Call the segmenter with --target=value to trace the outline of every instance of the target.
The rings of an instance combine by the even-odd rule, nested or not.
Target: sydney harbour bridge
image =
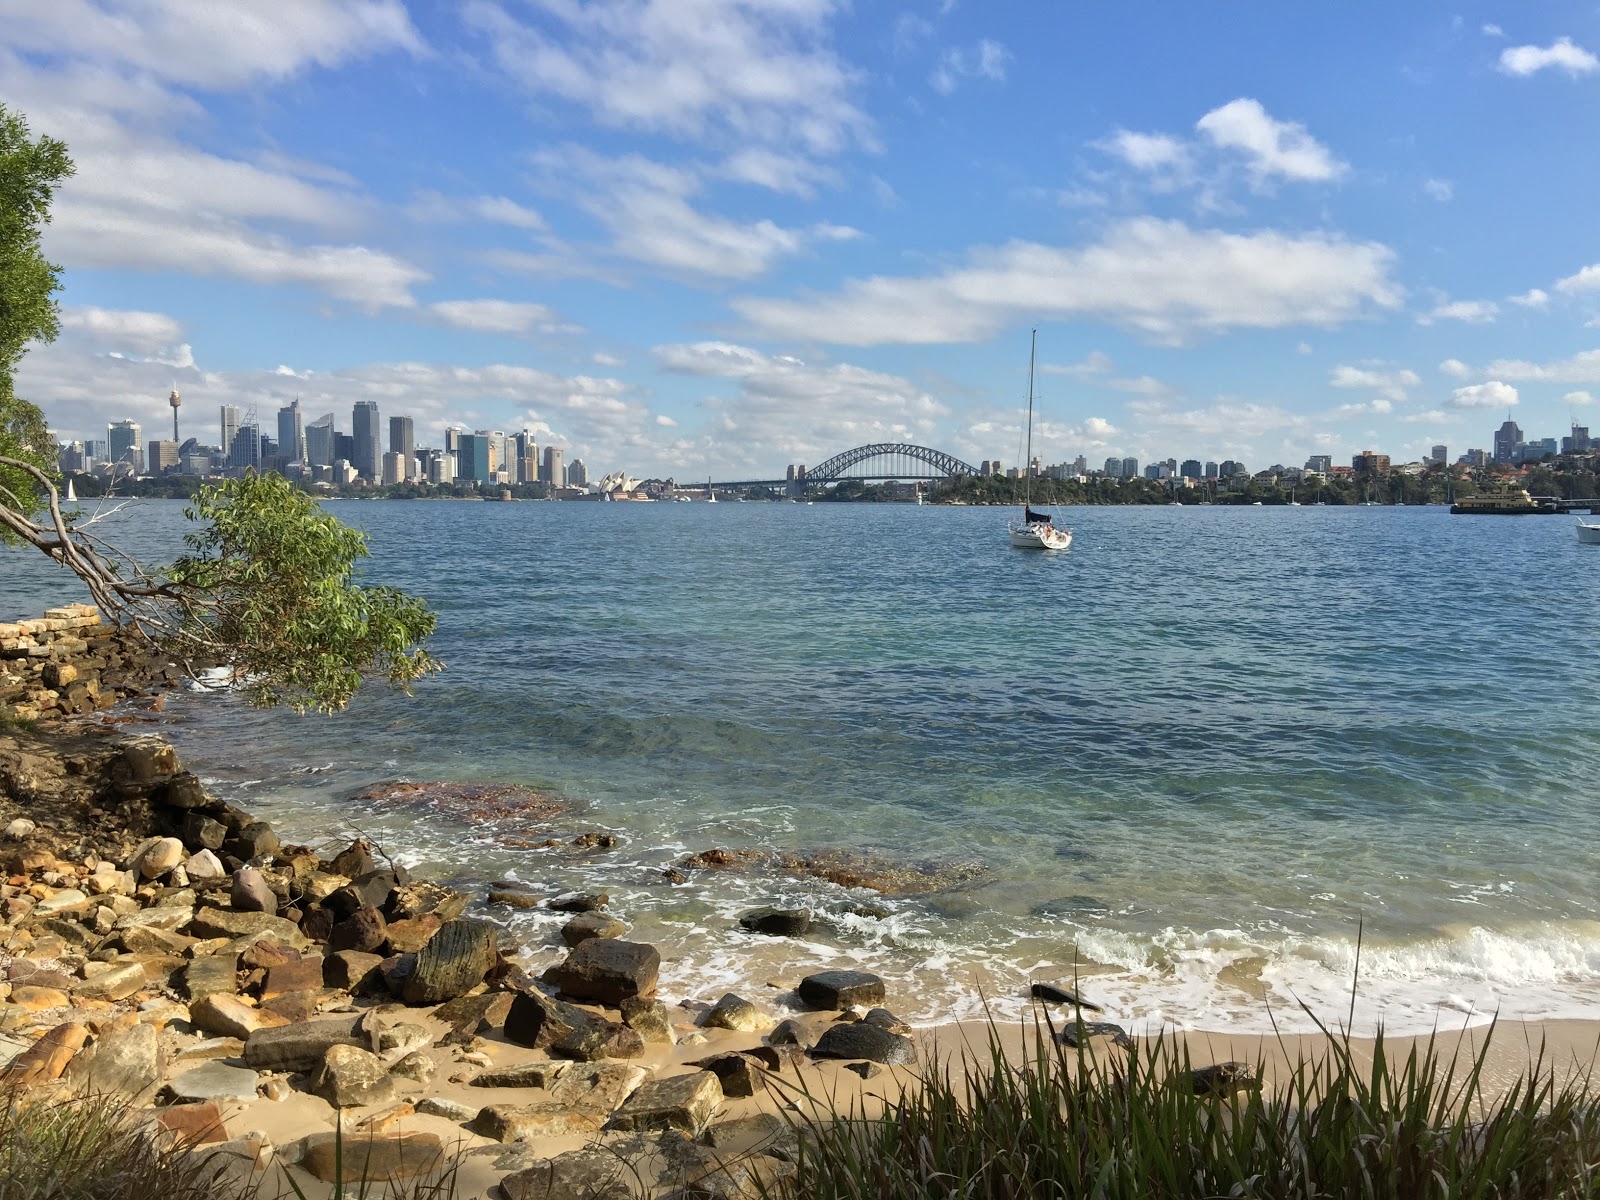
[[[812,467],[796,466],[786,478],[714,481],[711,487],[728,490],[763,487],[778,490],[800,490],[806,487],[832,485],[846,480],[907,482],[944,479],[981,473],[977,468],[945,452],[907,443],[876,443],[856,447],[834,456]]]

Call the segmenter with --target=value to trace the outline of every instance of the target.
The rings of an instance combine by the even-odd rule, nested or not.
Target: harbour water
[[[867,965],[891,979],[897,1009],[919,1023],[1018,1007],[1027,979],[1080,976],[1114,1018],[1140,1026],[1257,1030],[1345,1018],[1360,936],[1356,1021],[1405,1032],[1491,1017],[1600,1017],[1600,672],[1595,668],[1600,551],[1577,543],[1570,520],[1453,519],[1442,508],[1085,508],[1061,510],[1076,537],[1069,554],[1011,550],[1002,510],[875,505],[330,502],[329,509],[372,535],[368,577],[422,594],[441,617],[434,649],[449,668],[408,698],[370,689],[336,719],[253,712],[228,696],[186,695],[162,717],[188,762],[222,794],[308,840],[360,829],[416,864],[475,886],[498,877],[609,893],[638,936],[661,946],[671,994],[715,996],[829,965]],[[579,803],[560,829],[615,832],[619,848],[591,855],[515,843],[505,827],[422,805],[350,799],[376,780],[527,782]],[[962,882],[928,894],[888,898],[764,870],[701,872],[676,885],[661,873],[687,853],[716,847],[814,854],[836,849],[951,873]],[[40,556],[0,551],[0,620],[59,603],[70,588]],[[146,501],[107,521],[106,536],[155,559],[176,553],[182,505]],[[805,942],[767,940],[731,929],[736,913],[763,901],[812,905],[821,921]],[[554,957],[554,919],[529,912],[508,917],[539,956]]]

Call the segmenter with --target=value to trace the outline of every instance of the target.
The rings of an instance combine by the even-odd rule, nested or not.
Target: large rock
[[[348,950],[330,954],[323,962],[323,982],[326,987],[342,989],[355,993],[383,987],[379,970],[384,959],[375,954]]]
[[[869,972],[837,970],[813,974],[803,979],[797,989],[800,999],[812,1008],[839,1010],[858,1005],[867,1006],[881,1004],[887,996],[882,978]]]
[[[278,900],[259,869],[249,866],[242,866],[234,873],[231,886],[230,900],[234,910],[260,912],[276,915],[278,908]]]
[[[539,1162],[502,1178],[499,1187],[507,1200],[633,1200],[635,1194],[625,1162],[614,1153],[602,1150],[573,1150]]]
[[[321,955],[309,955],[296,961],[289,961],[268,967],[260,994],[263,1001],[300,992],[319,992],[324,986],[325,964]]]
[[[652,1080],[641,1086],[613,1115],[608,1127],[623,1130],[676,1129],[693,1136],[708,1124],[711,1116],[724,1097],[718,1077],[710,1071],[700,1070],[693,1073]]]
[[[624,1000],[654,994],[659,977],[660,957],[656,948],[648,944],[609,939],[593,939],[576,946],[564,961],[548,969],[542,977],[554,984],[565,997],[616,1007]]]
[[[598,912],[578,913],[561,928],[561,937],[569,948],[594,938],[620,939],[627,931],[627,926],[621,921]]]
[[[515,998],[511,992],[489,992],[461,997],[439,1006],[432,1013],[434,1019],[450,1026],[450,1030],[437,1043],[443,1046],[468,1044],[479,1035],[504,1025]]]
[[[733,1052],[698,1060],[691,1064],[712,1072],[718,1079],[725,1097],[732,1098],[750,1097],[765,1086],[765,1077],[768,1073],[766,1066],[751,1055]]]
[[[539,1088],[547,1090],[569,1066],[564,1062],[534,1062],[502,1070],[484,1072],[469,1081],[470,1086],[481,1087]]]
[[[96,972],[73,986],[73,996],[87,999],[116,1001],[126,999],[145,987],[148,981],[144,967],[138,963],[111,965],[109,969]],[[89,963],[90,967],[102,964]]]
[[[622,1023],[594,1020],[551,1042],[548,1048],[549,1053],[554,1056],[592,1062],[607,1058],[633,1058],[643,1056],[645,1047],[641,1034]]]
[[[417,917],[388,921],[386,928],[386,948],[389,954],[416,953],[420,951],[442,926],[441,920],[430,914]]]
[[[479,984],[498,961],[497,927],[485,921],[458,918],[442,926],[417,953],[415,967],[402,985],[401,997],[407,1004],[437,1004],[460,996]]]
[[[390,1103],[396,1096],[395,1086],[388,1073],[387,1065],[373,1053],[352,1045],[342,1044],[329,1047],[321,1067],[311,1081],[310,1090],[338,1108]]]
[[[602,1022],[594,1014],[535,992],[517,994],[512,1000],[504,1020],[504,1033],[507,1039],[520,1045],[543,1049],[581,1029]]]
[[[208,996],[219,994],[233,995],[237,989],[237,956],[228,952],[192,959],[182,970],[179,982],[183,996],[192,1004]]]
[[[341,1015],[306,1021],[274,1029],[263,1029],[252,1033],[246,1041],[245,1062],[255,1069],[294,1072],[309,1072],[321,1066],[329,1050],[336,1045],[367,1047],[370,1039],[362,1028],[362,1017]]]
[[[66,1073],[68,1080],[79,1089],[99,1093],[116,1092],[135,1096],[154,1086],[164,1071],[167,1057],[155,1027],[147,1024],[135,1024],[126,1028],[111,1030],[99,1037],[89,1049],[75,1056]]]
[[[4,1070],[0,1070],[0,1084],[18,1087],[53,1081],[61,1077],[71,1060],[84,1045],[89,1033],[87,1026],[74,1022],[67,1022],[49,1030],[31,1046],[16,1057]]]
[[[810,931],[814,922],[813,911],[807,908],[783,909],[772,907],[762,907],[745,913],[739,919],[740,926],[749,931],[774,936],[802,936]]]
[[[222,993],[214,993],[190,1004],[191,1021],[199,1030],[219,1036],[245,1039],[258,1030],[282,1027],[291,1024],[288,1020],[268,1010],[262,1010],[247,1003],[238,996]]]
[[[238,939],[268,936],[281,944],[301,948],[307,946],[307,940],[296,925],[290,920],[263,912],[236,911],[231,909],[203,908],[196,911],[188,932],[197,937]]]
[[[375,907],[369,906],[359,908],[333,926],[326,945],[330,953],[352,951],[371,953],[380,949],[386,942],[386,922],[380,910]]]
[[[362,1191],[369,1184],[395,1183],[436,1172],[446,1167],[446,1152],[442,1140],[435,1134],[413,1131],[392,1131],[370,1134],[346,1131],[340,1140],[329,1131],[310,1135],[295,1147],[301,1167],[318,1179],[328,1183],[362,1181]]]
[[[913,1065],[917,1059],[913,1042],[876,1024],[864,1022],[842,1022],[829,1027],[810,1052],[813,1057],[858,1060],[901,1066]]]
[[[653,998],[638,997],[623,1001],[619,1007],[623,1022],[638,1032],[645,1042],[672,1045],[676,1040],[669,1012],[663,1003]]]
[[[234,1100],[249,1102],[256,1099],[259,1077],[256,1071],[230,1065],[221,1061],[212,1061],[174,1076],[165,1087],[178,1102],[192,1102]]]
[[[525,1141],[538,1137],[553,1137],[594,1133],[602,1128],[606,1120],[648,1077],[647,1070],[615,1062],[568,1067],[549,1087],[547,1098],[537,1103],[521,1105],[490,1105],[480,1111],[469,1128],[485,1137],[504,1142]]]
[[[701,1020],[702,1027],[727,1029],[732,1031],[750,1033],[761,1033],[771,1029],[776,1023],[774,1018],[754,1004],[733,993],[728,993],[723,996]]]
[[[181,864],[187,855],[182,841],[174,837],[152,838],[138,848],[130,865],[144,879],[155,879]]]

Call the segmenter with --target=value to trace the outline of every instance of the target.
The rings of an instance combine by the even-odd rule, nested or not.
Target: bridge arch
[[[813,483],[833,482],[844,479],[889,479],[902,480],[950,478],[962,475],[978,475],[977,469],[947,453],[930,448],[906,443],[875,443],[852,448],[807,470],[806,481]]]

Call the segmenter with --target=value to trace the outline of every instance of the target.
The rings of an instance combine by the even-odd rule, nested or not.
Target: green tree
[[[44,136],[33,141],[22,117],[0,105],[0,536],[6,543],[33,547],[75,572],[103,612],[182,657],[195,675],[203,667],[220,666],[257,705],[286,704],[300,711],[344,708],[365,676],[378,675],[402,689],[441,666],[423,647],[437,620],[421,601],[391,588],[362,586],[355,578],[356,563],[367,554],[365,536],[344,526],[278,475],[253,476],[201,488],[186,514],[201,527],[184,538],[191,552],[168,567],[147,568],[96,537],[93,530],[62,509],[56,482],[55,443],[40,408],[14,394],[14,372],[30,342],[49,342],[58,332],[59,267],[44,260],[39,243],[56,185],[74,171],[64,144]]]

